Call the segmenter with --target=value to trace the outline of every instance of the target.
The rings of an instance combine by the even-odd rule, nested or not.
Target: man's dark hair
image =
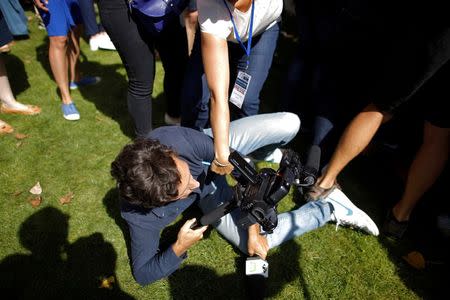
[[[181,182],[181,176],[177,168],[173,158],[176,154],[173,150],[155,140],[141,139],[137,139],[132,144],[126,145],[111,164],[111,175],[117,180],[119,192],[121,198],[131,204],[140,206],[144,208],[150,208],[162,206],[178,196],[178,187]]]

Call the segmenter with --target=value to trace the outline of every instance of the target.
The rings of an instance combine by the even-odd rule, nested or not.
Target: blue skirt
[[[74,27],[79,24],[82,24],[82,19],[79,6],[78,0],[60,0],[56,1],[49,1],[47,8],[50,10],[47,12],[40,10],[39,11],[49,36],[67,36],[72,27]]]

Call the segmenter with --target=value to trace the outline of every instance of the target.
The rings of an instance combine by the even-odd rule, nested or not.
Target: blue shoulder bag
[[[157,35],[163,31],[167,24],[171,22],[181,14],[183,10],[187,7],[189,0],[130,0],[130,6],[133,11],[147,31],[153,34],[153,35]]]

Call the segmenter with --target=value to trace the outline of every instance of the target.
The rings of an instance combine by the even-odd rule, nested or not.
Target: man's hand
[[[33,0],[35,5],[40,9],[44,11],[48,12],[48,7],[47,9],[48,1],[49,0]]]
[[[266,259],[267,254],[269,250],[269,248],[268,243],[266,237],[260,234],[260,228],[258,224],[253,224],[255,225],[251,225],[248,229],[248,252],[250,256],[257,255],[261,257],[262,259]]]
[[[230,174],[233,170],[234,168],[232,164],[227,159],[223,161],[220,160],[216,157],[213,161],[211,165],[211,170],[216,173],[220,175],[225,175]]]
[[[203,238],[203,234],[207,227],[208,226],[203,226],[197,229],[191,229],[192,225],[196,222],[196,218],[194,218],[187,221],[181,228],[179,232],[177,237],[177,241],[172,245],[172,249],[177,256],[180,256],[188,250],[192,246],[196,243]]]

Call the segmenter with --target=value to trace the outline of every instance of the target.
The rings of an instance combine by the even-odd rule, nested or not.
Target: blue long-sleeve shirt
[[[187,256],[186,253],[179,257],[174,253],[171,246],[166,249],[160,249],[160,232],[177,218],[180,214],[197,200],[212,191],[211,185],[205,185],[206,172],[204,162],[211,162],[214,157],[213,139],[203,133],[192,129],[175,126],[157,128],[149,134],[148,138],[157,140],[161,143],[170,147],[177,153],[178,157],[186,161],[193,177],[200,182],[200,187],[195,190],[186,198],[172,202],[164,206],[147,210],[122,202],[121,215],[128,222],[131,240],[132,269],[136,281],[142,285],[146,285],[173,273]]]

